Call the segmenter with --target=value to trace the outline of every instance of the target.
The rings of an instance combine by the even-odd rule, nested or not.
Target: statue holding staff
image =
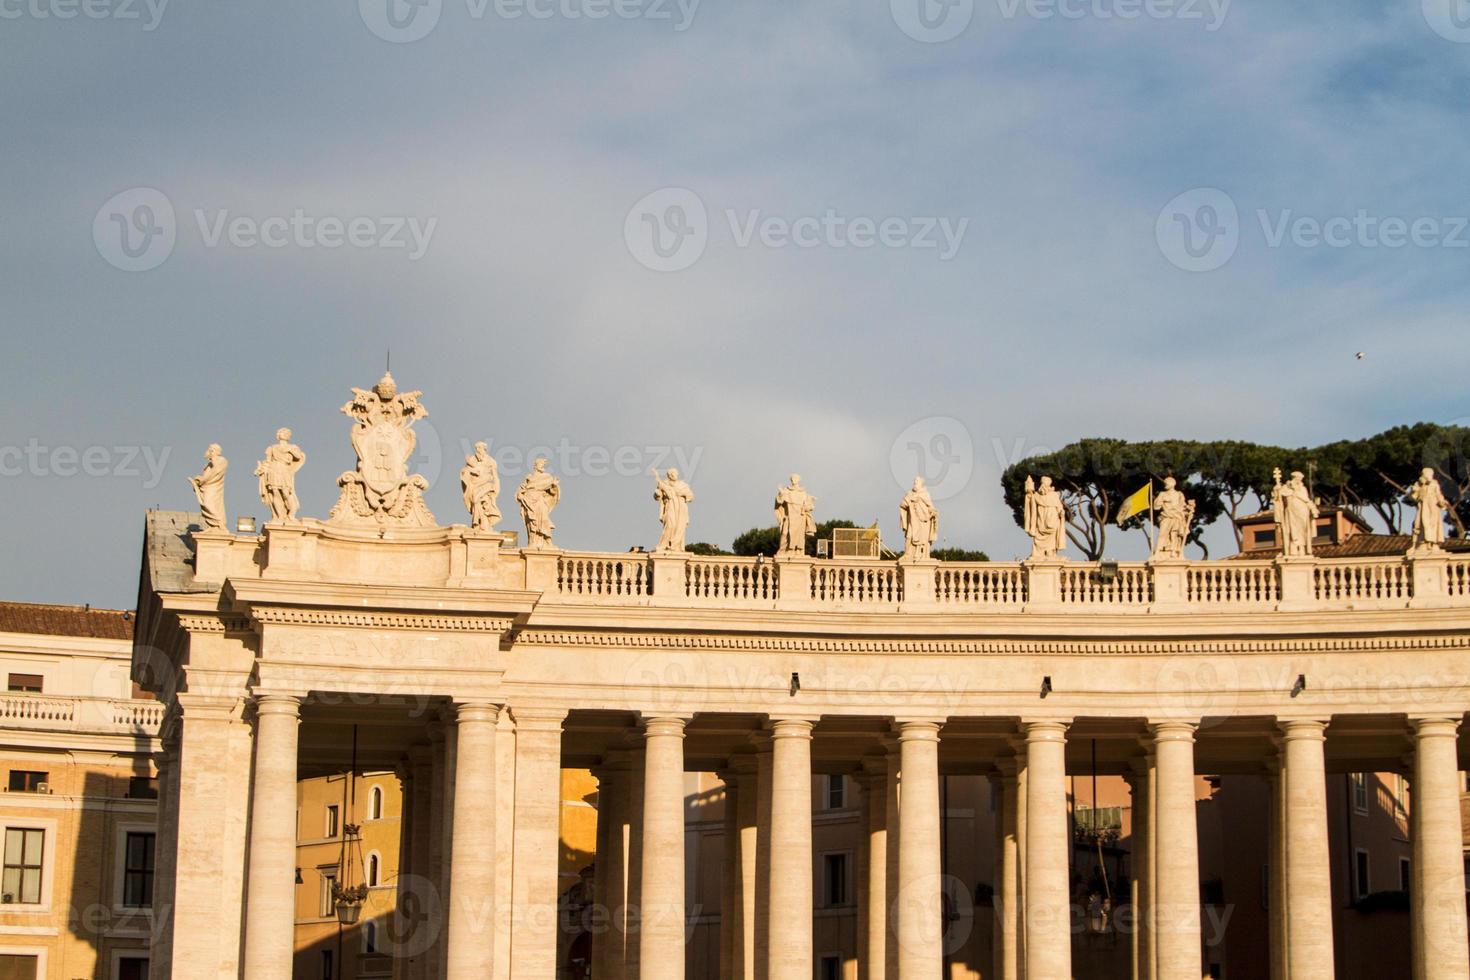
[[[938,535],[939,515],[922,476],[916,476],[911,490],[905,495],[900,504],[900,525],[905,537],[905,550],[902,558],[906,560],[928,560]]]
[[[806,554],[806,539],[817,532],[813,516],[815,498],[802,486],[800,475],[792,473],[788,486],[779,489],[775,501],[774,509],[780,532],[778,555],[789,556]]]
[[[1418,507],[1412,531],[1414,552],[1440,551],[1445,541],[1445,513],[1450,508],[1433,468],[1424,468],[1419,478],[1409,489],[1408,498]]]
[[[686,550],[685,543],[689,520],[689,505],[695,497],[688,483],[680,479],[678,469],[669,468],[665,478],[660,478],[656,470],[650,470],[656,481],[654,499],[659,503],[659,516],[663,530],[655,551],[661,553],[682,552]]]
[[[1153,500],[1152,509],[1158,514],[1157,539],[1152,557],[1156,559],[1179,559],[1183,557],[1195,511],[1196,503],[1188,500],[1178,488],[1176,479],[1171,476],[1164,479],[1165,489]]]
[[[1024,529],[1034,542],[1030,560],[1047,559],[1056,559],[1066,544],[1066,506],[1049,476],[1042,476],[1039,487],[1029,475],[1025,483]]]

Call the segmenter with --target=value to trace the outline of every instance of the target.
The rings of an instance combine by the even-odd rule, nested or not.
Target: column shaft
[[[1269,939],[1271,980],[1287,980],[1287,967],[1285,863],[1285,775],[1278,760],[1270,769],[1267,776],[1270,798],[1270,822],[1268,852],[1268,893]]]
[[[556,710],[512,709],[516,724],[516,780],[513,876],[512,889],[511,980],[545,980],[556,975],[560,844],[561,725],[566,713]]]
[[[1134,880],[1137,884],[1135,903],[1132,913],[1132,934],[1135,940],[1134,949],[1135,975],[1142,980],[1154,980],[1151,949],[1154,937],[1146,925],[1154,898],[1151,892],[1152,873],[1150,864],[1153,830],[1150,820],[1152,805],[1149,792],[1149,776],[1145,762],[1144,772],[1137,772],[1128,778],[1131,795],[1131,853]]]
[[[642,916],[639,940],[642,980],[683,980],[685,974],[684,811],[684,766],[683,757],[684,719],[675,717],[648,718],[645,727],[645,754],[642,871]]]
[[[813,862],[812,839],[811,746],[812,722],[804,719],[781,719],[774,722],[772,733],[772,791],[770,865],[769,980],[811,980],[813,973]]]
[[[1022,723],[1027,745],[1026,789],[1027,793],[1026,881],[1026,975],[1029,980],[1071,980],[1071,921],[1068,853],[1071,845],[1067,817],[1065,743],[1067,723],[1052,721]]]
[[[451,712],[443,726],[443,799],[440,813],[441,859],[436,885],[439,891],[443,917],[438,948],[438,976],[446,976],[448,968],[449,915],[452,904],[452,874],[455,806],[457,773],[457,747],[458,731]]]
[[[433,930],[437,921],[436,907],[438,901],[437,888],[431,880],[432,801],[434,788],[432,748],[426,745],[417,745],[410,748],[411,796],[404,805],[411,812],[410,845],[410,876],[406,884],[403,913],[410,939],[407,947],[409,980],[429,980],[431,956],[436,946]]]
[[[736,775],[739,782],[738,814],[739,832],[739,891],[740,909],[736,980],[755,980],[755,955],[757,872],[759,788],[756,772],[743,770]]]
[[[739,827],[738,820],[739,790],[735,773],[727,769],[719,774],[724,786],[722,847],[721,852],[721,903],[719,915],[720,939],[720,980],[736,980],[739,919],[739,906],[743,904],[739,892]]]
[[[889,838],[887,828],[887,797],[888,781],[886,760],[870,760],[864,763],[870,770],[864,779],[865,843],[865,875],[863,928],[858,933],[860,980],[885,980],[887,957],[886,951],[888,895],[887,883]]]
[[[884,945],[885,958],[884,969],[887,980],[897,980],[900,970],[899,966],[900,950],[897,909],[899,897],[899,860],[901,829],[900,749],[896,740],[890,739],[887,746],[885,808],[887,835],[885,854],[884,896],[885,908],[883,927],[885,936]]]
[[[900,762],[903,784],[900,802],[899,871],[899,980],[933,980],[941,975],[943,966],[943,925],[940,798],[938,762],[939,723],[934,721],[904,722],[899,725]]]
[[[150,968],[160,976],[170,976],[174,899],[173,895],[177,847],[178,786],[179,753],[177,740],[167,740],[158,759],[159,798],[157,803],[156,864],[153,922],[154,939],[151,945]]]
[[[483,703],[464,703],[456,706],[454,813],[453,817],[448,920],[447,980],[480,980],[493,974],[495,914],[494,887],[496,863],[495,856],[496,734],[499,706]]]
[[[1194,724],[1170,721],[1152,725],[1157,772],[1156,781],[1158,825],[1169,829],[1158,837],[1156,853],[1158,865],[1155,875],[1157,892],[1151,904],[1155,912],[1158,980],[1195,980],[1202,972],[1198,837],[1195,793]]]
[[[1020,949],[1018,938],[1020,891],[1020,856],[1018,826],[1018,765],[1014,759],[1004,759],[999,762],[1001,774],[995,781],[995,791],[999,794],[997,818],[999,844],[995,865],[994,915],[996,922],[995,976],[1000,980],[1018,980],[1020,973]]]
[[[1285,769],[1287,774],[1284,817],[1287,888],[1288,976],[1293,980],[1332,980],[1334,973],[1333,922],[1324,753],[1325,722],[1320,720],[1291,720],[1280,723],[1284,736]]]
[[[255,751],[248,866],[249,870],[245,931],[245,975],[254,980],[291,980],[294,948],[296,819],[297,805],[297,756],[300,700],[294,696],[261,695],[256,698]]]
[[[1422,950],[1424,980],[1466,980],[1470,975],[1470,952],[1468,947],[1457,747],[1458,718],[1414,719],[1414,771],[1412,807],[1419,812],[1418,831],[1413,840],[1413,865],[1419,868],[1418,885],[1411,896],[1414,945]]]

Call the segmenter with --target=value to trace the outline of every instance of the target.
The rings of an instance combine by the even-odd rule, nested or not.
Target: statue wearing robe
[[[815,533],[816,528],[813,516],[815,498],[802,487],[800,475],[791,474],[789,485],[780,489],[775,500],[775,515],[779,525],[780,535],[778,555],[805,555],[806,539]]]
[[[685,551],[685,541],[689,520],[689,505],[695,497],[688,483],[680,479],[677,469],[668,469],[665,479],[659,479],[655,470],[656,485],[653,498],[659,503],[659,517],[663,528],[661,536],[655,550],[661,553]]]
[[[1420,477],[1410,488],[1408,496],[1418,509],[1413,526],[1413,548],[1417,551],[1436,551],[1443,546],[1445,539],[1445,514],[1449,505],[1433,469],[1424,468]]]
[[[222,446],[211,443],[205,454],[205,466],[198,476],[189,477],[189,482],[195,492],[201,512],[202,522],[206,530],[215,531],[227,530],[224,491],[225,478],[229,462],[222,454]]]
[[[472,455],[466,456],[466,462],[460,473],[463,500],[471,519],[471,525],[475,531],[491,532],[502,516],[497,501],[500,485],[496,460],[489,454],[486,442],[478,442]]]
[[[1288,483],[1277,485],[1277,489],[1272,491],[1276,520],[1282,531],[1282,550],[1285,557],[1305,557],[1311,555],[1316,520],[1320,512],[1305,483],[1305,476],[1300,472],[1293,472]]]
[[[900,504],[900,525],[905,537],[904,560],[926,560],[930,558],[932,547],[937,538],[938,532],[939,515],[922,477],[916,477],[912,489],[905,495]]]
[[[1029,476],[1025,484],[1024,529],[1033,541],[1032,559],[1055,559],[1066,544],[1066,506],[1049,476],[1042,476],[1039,488]]]
[[[520,507],[527,534],[527,546],[532,549],[547,549],[552,547],[552,536],[555,526],[551,519],[551,512],[559,501],[560,495],[559,481],[556,477],[546,472],[547,460],[542,458],[536,461],[533,471],[527,475],[516,494],[516,501]]]

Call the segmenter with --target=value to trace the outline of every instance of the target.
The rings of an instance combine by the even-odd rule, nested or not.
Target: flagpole
[[[1153,552],[1153,541],[1151,532],[1151,528],[1154,518],[1152,487],[1152,478],[1151,476],[1148,485],[1148,507],[1145,513],[1145,519],[1142,524],[1150,556]]]

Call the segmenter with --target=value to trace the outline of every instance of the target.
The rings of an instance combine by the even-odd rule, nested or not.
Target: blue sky
[[[897,540],[896,503],[916,466],[944,483],[942,538],[1008,559],[1025,548],[998,491],[1003,464],[1084,436],[1246,438],[1298,446],[1400,424],[1470,418],[1464,337],[1470,238],[1464,95],[1470,70],[1470,5],[1458,0],[1281,3],[1277,0],[914,0],[780,3],[613,0],[380,0],[267,6],[111,0],[0,0],[0,243],[6,272],[0,302],[8,407],[0,421],[0,534],[13,556],[0,571],[3,598],[131,605],[145,508],[193,506],[186,480],[211,440],[231,458],[230,512],[262,515],[250,470],[278,426],[290,425],[309,458],[299,482],[305,514],[324,518],[353,459],[339,405],[381,373],[387,348],[400,384],[425,391],[420,467],[434,482],[428,501],[442,523],[463,521],[456,471],[473,440],[503,452],[504,510],[524,468],[513,455],[548,446],[565,485],[557,542],[567,548],[620,550],[658,538],[648,465],[680,460],[696,492],[690,539],[721,542],[770,519],[770,499],[789,471],[802,472],[823,516],[876,520]],[[1136,535],[1113,543],[1119,558],[1142,552]],[[679,269],[660,272],[653,231]]]

